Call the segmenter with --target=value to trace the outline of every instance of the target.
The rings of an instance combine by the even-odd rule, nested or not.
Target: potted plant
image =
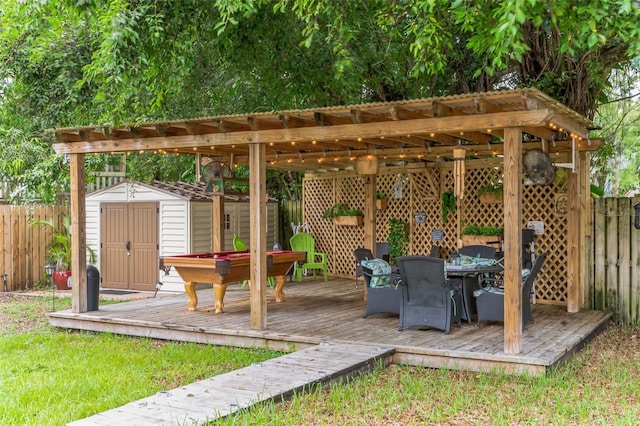
[[[54,283],[59,290],[69,290],[68,282],[71,275],[72,248],[71,247],[71,220],[69,214],[62,217],[62,228],[56,227],[52,221],[36,221],[33,225],[44,225],[50,227],[54,230],[51,243],[48,254],[49,262],[55,264],[56,268],[52,278]],[[89,253],[89,263],[95,263],[95,253],[90,247],[86,247]]]
[[[381,192],[377,192],[376,195],[376,208],[379,210],[383,210],[387,208],[388,202],[388,198],[385,194]]]
[[[409,236],[408,223],[400,219],[394,218],[389,220],[389,234],[388,238],[389,252],[389,263],[395,263],[395,258],[404,254],[404,247],[409,241]]]
[[[449,213],[454,213],[456,210],[456,198],[453,190],[450,189],[442,193],[441,198],[442,221],[445,225],[447,222]]]
[[[496,248],[500,248],[500,242],[503,231],[503,228],[499,227],[491,226],[467,225],[462,232],[462,239],[463,245],[481,245],[496,246]]]
[[[503,203],[503,184],[495,184],[491,183],[493,184],[486,185],[478,189],[477,194],[481,202],[486,203]]]
[[[332,219],[336,225],[353,226],[363,226],[363,212],[359,209],[351,208],[346,205],[347,204],[337,203],[325,211],[322,215],[323,219]]]

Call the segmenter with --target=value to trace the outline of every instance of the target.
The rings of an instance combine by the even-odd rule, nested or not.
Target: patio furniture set
[[[361,247],[354,251],[356,262],[356,278],[363,275],[367,290],[367,304],[364,317],[379,313],[399,314],[399,330],[412,326],[436,328],[449,335],[452,321],[460,325],[463,319],[471,325],[472,316],[476,316],[476,327],[483,321],[504,321],[504,290],[500,276],[503,270],[502,260],[494,247],[482,246],[466,246],[452,256],[452,264],[432,255],[402,256],[396,258],[397,267],[391,266],[384,259],[374,257],[370,250]],[[523,259],[522,297],[523,303],[523,329],[527,321],[533,322],[531,307],[531,294],[535,280],[546,258],[547,252],[537,256],[533,254]]]

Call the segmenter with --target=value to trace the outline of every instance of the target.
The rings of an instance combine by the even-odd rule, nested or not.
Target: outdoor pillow
[[[391,267],[388,262],[387,262],[382,259],[375,258],[361,261],[361,266],[370,270],[371,270],[369,287],[375,288],[378,287],[392,287],[391,272]]]

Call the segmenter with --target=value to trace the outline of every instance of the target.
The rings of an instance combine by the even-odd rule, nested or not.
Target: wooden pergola
[[[521,247],[523,152],[535,148],[554,152],[554,162],[571,163],[567,186],[568,202],[568,284],[567,312],[578,312],[583,303],[585,264],[581,251],[585,236],[582,210],[587,211],[589,203],[589,152],[598,148],[600,141],[589,139],[590,121],[535,89],[520,89],[413,100],[252,114],[233,115],[135,124],[117,127],[95,126],[55,129],[54,151],[70,155],[71,185],[71,210],[73,231],[73,312],[86,312],[87,305],[86,260],[85,221],[85,155],[92,153],[154,152],[159,155],[180,154],[203,155],[223,163],[248,165],[250,170],[251,252],[251,281],[256,284],[250,288],[251,329],[262,330],[267,326],[266,279],[266,168],[320,173],[324,171],[354,170],[361,166],[368,170],[365,182],[365,246],[375,248],[376,223],[375,216],[376,169],[386,165],[418,167],[432,162],[453,160],[455,150],[464,149],[467,158],[503,157],[504,175],[505,320],[504,351],[510,354],[520,353],[522,345]],[[219,203],[214,209],[214,229],[221,229],[223,207]],[[220,234],[213,236],[214,250],[222,247]]]

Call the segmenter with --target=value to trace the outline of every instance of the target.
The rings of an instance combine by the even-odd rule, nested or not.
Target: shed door
[[[153,291],[158,277],[158,203],[103,203],[101,207],[101,265],[102,287],[107,288],[124,289],[146,291]]]

